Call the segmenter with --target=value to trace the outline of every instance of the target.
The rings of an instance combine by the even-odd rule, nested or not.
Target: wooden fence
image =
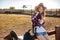
[[[60,9],[49,9],[51,10],[46,10],[46,16],[60,16]]]
[[[55,36],[56,40],[60,40],[60,26],[58,24],[55,28],[56,33]]]
[[[0,9],[0,13],[1,13],[5,14],[3,13],[8,14],[26,14],[30,15],[35,11],[33,10],[23,10],[25,11],[18,9],[13,10],[7,9]],[[46,12],[46,16],[60,16],[60,9],[47,9]]]
[[[55,40],[60,40],[60,25],[56,25],[55,30],[55,31],[48,32],[48,35],[52,35],[55,34]]]

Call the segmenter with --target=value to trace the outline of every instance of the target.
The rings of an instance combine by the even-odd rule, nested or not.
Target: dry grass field
[[[0,14],[0,40],[3,40],[4,37],[9,34],[10,31],[13,30],[18,34],[16,35],[23,35],[29,28],[30,30],[32,26],[31,23],[32,25],[31,20],[31,16],[26,15],[22,15],[12,14]],[[60,18],[54,17],[45,17],[45,23],[46,27],[45,27],[47,31],[55,30],[55,25],[60,25]],[[54,35],[53,35],[48,37],[50,37],[50,40],[55,40],[54,36],[55,37]]]

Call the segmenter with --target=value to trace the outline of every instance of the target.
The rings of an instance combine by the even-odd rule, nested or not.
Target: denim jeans
[[[37,36],[43,35],[43,36],[47,34],[47,32],[39,32],[41,33],[36,33],[36,37]]]

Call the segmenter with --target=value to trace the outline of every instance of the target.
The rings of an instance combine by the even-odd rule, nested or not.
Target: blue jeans
[[[42,32],[38,33],[35,33],[37,37],[38,36],[43,35],[43,36],[47,34],[47,32]]]

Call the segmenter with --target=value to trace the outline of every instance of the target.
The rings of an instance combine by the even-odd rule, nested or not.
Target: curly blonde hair
[[[40,5],[40,4],[36,6],[35,7],[35,11],[39,12],[39,8],[42,7],[43,9],[43,13],[40,15],[45,16],[45,13],[44,15],[46,7],[44,5]]]

